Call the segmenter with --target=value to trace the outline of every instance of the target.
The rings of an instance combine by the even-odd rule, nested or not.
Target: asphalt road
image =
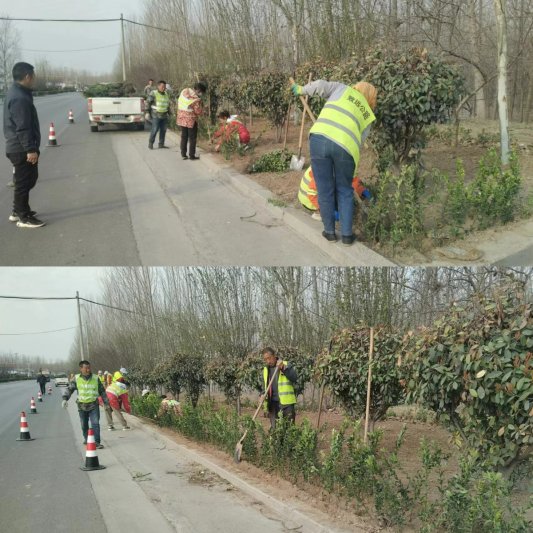
[[[58,532],[103,533],[107,529],[98,505],[88,475],[79,470],[82,460],[80,453],[81,438],[76,439],[70,422],[61,406],[61,390],[54,387],[52,395],[46,395],[42,403],[36,402],[38,414],[30,414],[30,400],[33,395],[37,401],[38,384],[32,381],[0,384],[0,530],[14,533],[45,532]],[[18,442],[20,423],[20,413],[22,409],[26,411],[31,437],[36,440],[28,442]]]
[[[167,140],[170,150],[147,150],[148,132],[129,131],[110,126],[97,133],[90,133],[85,101],[80,93],[35,98],[43,136],[43,146],[39,167],[40,178],[30,197],[31,206],[48,225],[39,229],[23,229],[8,221],[12,206],[12,189],[4,185],[11,180],[12,166],[5,157],[0,158],[0,215],[0,265],[88,265],[256,265],[331,265],[335,262],[318,247],[304,239],[262,207],[212,177],[210,169],[201,161],[182,161],[175,141]],[[48,127],[53,120],[60,147],[47,147]],[[68,109],[73,109],[75,124],[68,124]]]

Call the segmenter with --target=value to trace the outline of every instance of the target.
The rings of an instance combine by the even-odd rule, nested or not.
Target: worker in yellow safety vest
[[[288,419],[294,423],[296,415],[295,409],[296,397],[294,386],[297,380],[297,374],[295,368],[287,361],[279,360],[273,348],[265,348],[262,353],[265,364],[263,371],[263,378],[265,391],[277,367],[278,373],[267,392],[267,396],[264,403],[264,410],[269,416],[271,429],[275,428],[278,417],[281,416]]]
[[[309,167],[302,178],[298,195],[298,198],[301,204],[307,209],[313,211],[312,218],[316,220],[321,220],[321,215],[319,210],[318,195],[316,184],[311,166]],[[352,185],[355,192],[361,199],[370,199],[372,196],[370,192],[363,184],[359,178],[356,175],[353,179]],[[336,211],[336,220],[338,215]]]
[[[198,82],[191,88],[187,88],[182,91],[178,99],[177,124],[181,130],[181,140],[180,144],[182,160],[195,160],[199,159],[196,154],[196,148],[198,125],[198,120],[203,112],[201,98],[203,94],[207,91],[207,87],[204,83]],[[189,148],[189,153],[187,156],[187,148]]]
[[[164,144],[168,124],[168,120],[170,112],[170,97],[166,89],[166,83],[164,80],[160,80],[157,85],[157,90],[152,91],[148,97],[147,102],[151,111],[152,122],[152,126],[150,134],[148,147],[152,150],[158,131],[159,133],[159,138],[158,147],[161,149],[168,148]]]
[[[94,431],[94,435],[97,448],[103,448],[100,436],[100,413],[98,399],[101,398],[105,406],[109,409],[109,403],[104,386],[97,375],[92,374],[89,361],[83,360],[79,364],[80,371],[69,384],[67,388],[63,393],[63,399],[62,404],[65,409],[67,407],[67,403],[74,391],[78,391],[77,405],[85,444],[87,443],[87,438],[90,420],[91,427]]]
[[[370,131],[370,126],[376,119],[373,111],[377,102],[377,89],[367,82],[360,82],[353,86],[348,86],[342,83],[319,80],[304,86],[294,84],[290,87],[294,95],[299,96],[305,95],[322,97],[327,100],[316,122],[310,130],[310,147],[311,163],[317,186],[320,210],[324,227],[323,235],[329,242],[337,242],[335,230],[335,207],[337,204],[340,217],[342,244],[349,246],[356,240],[353,231],[354,195],[352,183],[359,162],[361,150]]]

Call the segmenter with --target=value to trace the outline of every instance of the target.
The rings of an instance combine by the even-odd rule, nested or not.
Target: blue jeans
[[[162,118],[156,117],[158,116],[153,116],[152,121],[152,127],[149,139],[149,144],[152,145],[154,144],[158,131],[159,131],[159,146],[163,146],[164,144],[167,127],[168,120],[166,117]]]
[[[340,217],[341,235],[347,237],[352,236],[353,232],[354,201],[353,178],[355,174],[355,162],[352,156],[340,146],[322,135],[312,134],[310,138],[310,146],[311,164],[317,188],[319,206],[325,232],[329,234],[335,234],[335,211],[337,206]]]
[[[83,434],[85,442],[87,440],[89,425],[89,420],[92,429],[94,430],[95,441],[98,445],[100,442],[100,423],[99,425],[100,413],[98,404],[94,409],[88,411],[78,410]]]

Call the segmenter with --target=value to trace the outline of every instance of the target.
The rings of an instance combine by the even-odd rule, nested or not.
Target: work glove
[[[62,406],[65,410],[67,408],[67,404],[68,404],[67,400],[64,399],[62,402]]]
[[[297,84],[293,84],[292,86],[291,84],[291,90],[294,96],[299,96],[303,94],[303,87]]]

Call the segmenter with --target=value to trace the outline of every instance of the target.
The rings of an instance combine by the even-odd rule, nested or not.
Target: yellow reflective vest
[[[300,203],[309,210],[316,211],[317,209],[316,205],[313,204],[310,198],[311,196],[316,197],[317,193],[316,185],[311,181],[315,182],[312,176],[312,167],[309,167],[305,173],[301,181],[298,196]]]
[[[170,100],[169,96],[167,92],[161,93],[157,90],[152,92],[152,96],[154,97],[154,103],[151,109],[157,113],[163,114],[168,113],[169,108]]]
[[[191,107],[195,102],[199,101],[199,98],[188,98],[184,96],[185,91],[186,89],[181,92],[181,93],[178,99],[178,110],[181,111],[193,113],[193,109]]]
[[[364,130],[377,119],[361,92],[347,86],[341,97],[336,100],[328,100],[314,125],[309,133],[325,136],[342,147],[353,157],[357,168],[359,161],[362,142],[361,138]]]
[[[278,392],[280,403],[282,406],[296,404],[296,395],[293,386],[291,382],[282,372],[278,371]],[[269,373],[268,371],[268,367],[264,366],[263,371],[264,385],[265,391],[269,381],[268,377]],[[268,402],[266,399],[264,405],[265,410],[268,409]],[[284,365],[288,365],[288,361],[283,361]]]
[[[128,393],[128,390],[126,385],[122,383],[118,382],[114,382],[107,388],[106,392],[110,393],[114,395],[118,398],[123,395]]]
[[[92,374],[90,379],[88,381],[80,375],[82,374],[78,374],[75,376],[75,380],[78,392],[78,403],[91,403],[97,401],[99,395],[98,392],[98,383],[99,379],[96,375]]]

